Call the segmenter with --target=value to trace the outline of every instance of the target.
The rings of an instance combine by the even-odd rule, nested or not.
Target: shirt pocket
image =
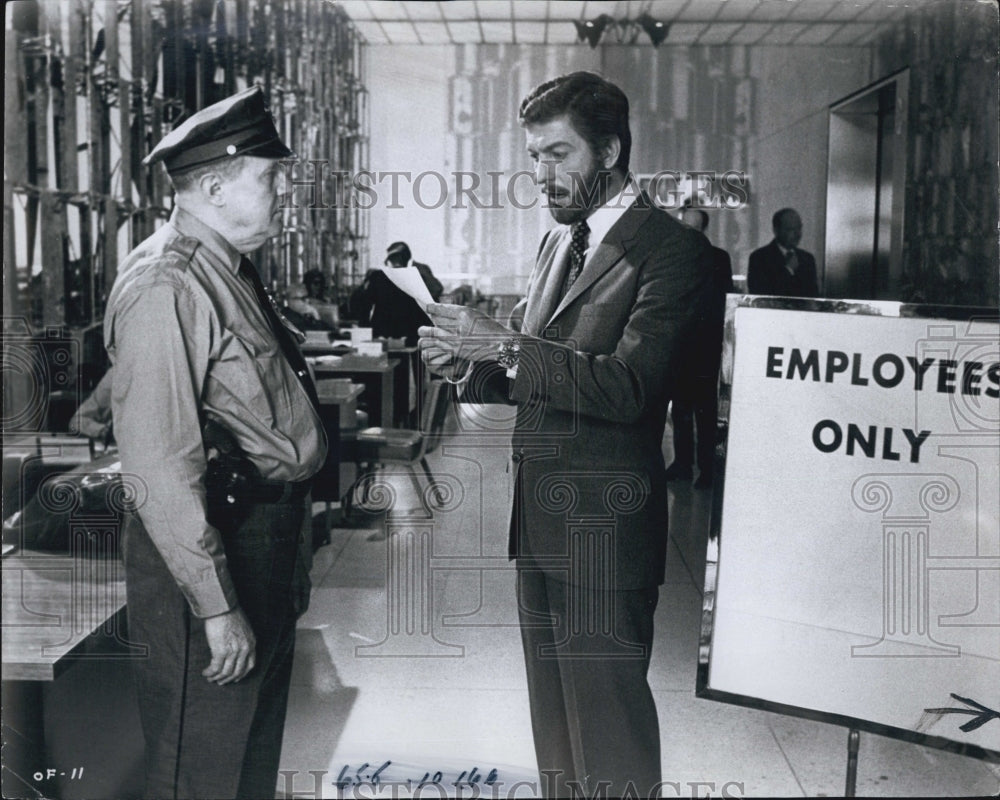
[[[288,400],[283,373],[283,356],[274,337],[260,333],[250,328],[227,328],[225,334],[226,341],[212,374],[218,384],[233,397],[236,407],[242,406],[255,417],[269,424],[274,420],[277,405]]]

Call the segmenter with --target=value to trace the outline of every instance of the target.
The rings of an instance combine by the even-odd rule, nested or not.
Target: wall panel
[[[118,259],[165,221],[172,210],[171,188],[161,165],[148,170],[140,161],[161,138],[188,115],[256,82],[266,89],[279,128],[300,158],[319,160],[325,197],[335,197],[328,163],[355,173],[367,151],[363,41],[343,11],[333,4],[291,0],[130,0],[23,0],[6,8],[4,230],[5,248],[4,331],[53,327],[60,338],[99,339],[104,307],[116,274]],[[360,280],[367,266],[366,213],[343,214],[332,208],[308,208],[308,189],[297,189],[298,207],[290,209],[283,234],[253,255],[272,289],[279,290],[311,268],[320,268],[343,293]],[[303,168],[296,164],[292,174],[302,179]],[[79,221],[68,230],[67,219]]]

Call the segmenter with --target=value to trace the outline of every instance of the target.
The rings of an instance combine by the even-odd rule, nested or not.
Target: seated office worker
[[[707,297],[711,272],[701,262],[708,254],[706,238],[656,208],[629,174],[630,135],[628,100],[620,89],[592,72],[576,72],[539,85],[522,102],[519,116],[538,185],[558,226],[543,237],[524,302],[521,330],[510,329],[473,309],[449,305],[430,305],[434,326],[421,329],[421,354],[429,368],[465,385],[459,390],[477,400],[512,401],[518,405],[513,441],[514,499],[509,550],[516,560],[522,636],[536,755],[544,796],[621,796],[629,791],[646,798],[661,780],[658,716],[647,678],[659,585],[664,579],[668,501],[662,445],[673,369]],[[592,634],[570,620],[603,621]]]
[[[311,478],[323,463],[328,442],[314,406],[315,390],[293,337],[270,303],[254,266],[246,256],[280,231],[285,174],[278,161],[293,154],[280,140],[258,86],[200,110],[167,135],[144,160],[145,165],[163,161],[176,193],[171,220],[124,258],[109,300],[103,334],[113,365],[112,407],[123,472],[140,482],[139,498],[125,525],[123,549],[130,640],[149,649],[145,657],[134,660],[147,763],[145,798],[259,798],[275,796],[297,617],[309,595],[302,532]],[[231,486],[215,492],[206,460],[205,425],[227,430],[250,462],[243,492]]]

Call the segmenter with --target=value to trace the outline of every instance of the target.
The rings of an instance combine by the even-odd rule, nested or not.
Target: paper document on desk
[[[399,288],[415,300],[426,314],[426,306],[434,301],[419,271],[416,267],[405,267],[401,268],[391,267],[380,267],[384,274]]]

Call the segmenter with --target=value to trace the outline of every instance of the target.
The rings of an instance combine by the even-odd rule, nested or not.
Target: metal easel
[[[857,776],[857,769],[860,738],[860,730],[851,727],[848,734],[848,746],[847,769],[844,797],[855,797]]]

